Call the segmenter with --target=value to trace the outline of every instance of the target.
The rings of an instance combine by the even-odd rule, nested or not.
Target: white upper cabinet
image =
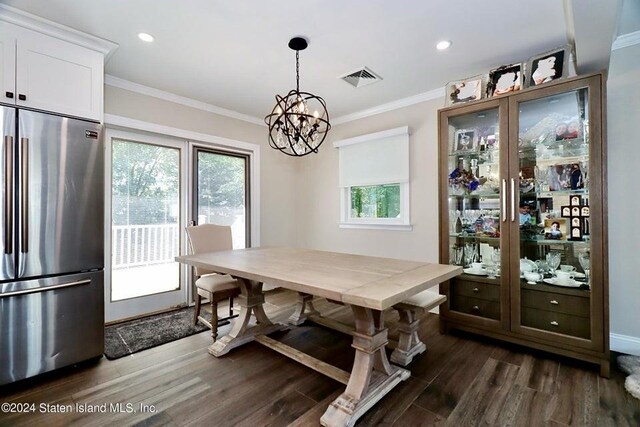
[[[55,112],[72,116],[83,117],[100,121],[102,117],[103,87],[103,55],[98,52],[61,40],[34,32],[22,32],[17,40],[16,94],[17,105]]]
[[[17,97],[15,93],[15,73],[16,65],[15,61],[16,57],[16,41],[15,32],[10,31],[10,25],[6,25],[3,21],[0,27],[0,102],[14,104]]]
[[[0,3],[0,103],[11,104],[71,116],[99,121],[103,120],[103,99],[104,65],[105,58],[117,48],[117,44],[47,20],[9,6]]]

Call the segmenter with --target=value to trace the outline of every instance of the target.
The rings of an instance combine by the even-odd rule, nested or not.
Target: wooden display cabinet
[[[596,74],[559,81],[501,96],[445,108],[439,110],[440,262],[465,266],[464,274],[442,284],[440,291],[449,298],[441,311],[441,329],[446,333],[451,327],[599,364],[601,375],[609,376],[609,340],[606,205],[606,148],[604,132],[604,74]]]

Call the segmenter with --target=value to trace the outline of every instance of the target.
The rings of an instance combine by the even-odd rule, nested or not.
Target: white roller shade
[[[409,182],[409,139],[408,126],[334,142],[334,147],[339,148],[339,185],[343,187],[362,186]]]

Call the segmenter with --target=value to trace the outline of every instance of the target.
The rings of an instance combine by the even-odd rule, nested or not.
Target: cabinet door
[[[604,288],[603,265],[602,150],[600,88],[600,77],[596,76],[510,97],[511,164],[509,182],[510,190],[514,195],[512,209],[520,211],[511,224],[511,278],[513,307],[512,316],[512,331],[532,337],[553,341],[555,345],[565,345],[603,351],[603,303]]]
[[[17,43],[17,104],[38,109],[55,112],[67,115],[100,120],[102,115],[103,59],[100,53],[54,38],[25,30],[19,37]]]
[[[0,28],[0,102],[10,104],[14,104],[17,97],[15,93],[15,78],[16,40],[15,33],[11,31],[12,25],[2,21]]]
[[[509,311],[508,272],[508,216],[506,201],[506,177],[508,170],[508,159],[506,147],[507,133],[507,100],[501,99],[449,110],[443,110],[440,114],[440,160],[441,210],[440,214],[441,244],[441,262],[464,266],[464,274],[451,280],[444,285],[448,298],[448,306],[444,310],[445,316],[469,323],[508,330],[510,315]]]

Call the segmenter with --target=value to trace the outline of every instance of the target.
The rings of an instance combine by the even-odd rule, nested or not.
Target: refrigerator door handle
[[[21,213],[22,217],[21,226],[21,252],[26,254],[29,250],[29,230],[28,226],[29,214],[29,173],[28,169],[29,163],[29,138],[21,138],[21,178],[22,182],[21,191]]]
[[[55,285],[17,291],[8,292],[4,293],[0,293],[0,298],[22,295],[37,293],[55,290],[71,287],[89,284],[92,283],[90,279],[83,280]]]
[[[12,204],[13,198],[13,190],[14,186],[13,179],[13,136],[5,136],[4,141],[4,164],[5,172],[4,181],[5,185],[4,192],[4,254],[11,254],[13,250],[13,208]]]

